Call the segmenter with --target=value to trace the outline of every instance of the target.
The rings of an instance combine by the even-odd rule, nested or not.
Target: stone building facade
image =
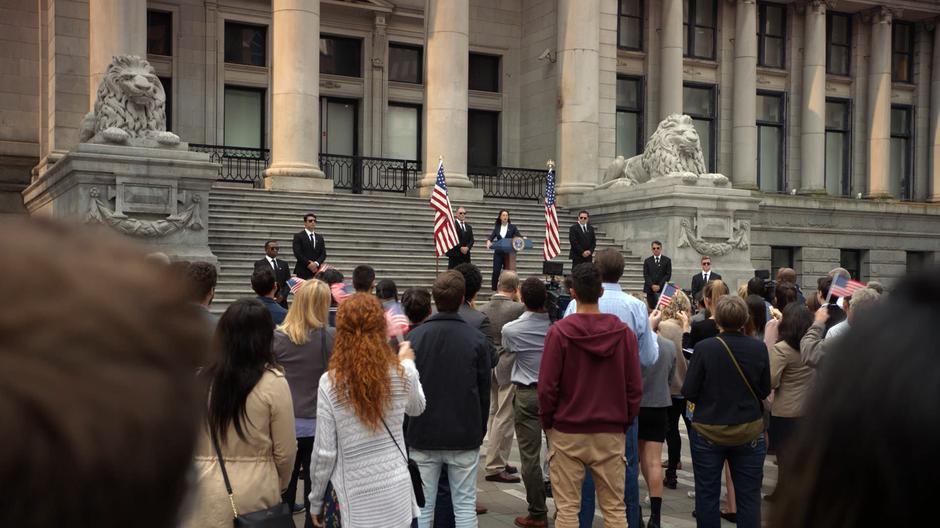
[[[709,171],[726,175],[737,189],[751,190],[760,203],[751,220],[750,257],[755,268],[794,265],[807,282],[840,262],[863,279],[894,280],[908,269],[935,261],[940,243],[940,135],[940,0],[72,0],[3,0],[0,35],[0,209],[17,207],[17,193],[77,144],[79,123],[94,101],[95,89],[112,54],[146,55],[167,88],[169,128],[187,142],[230,153],[238,149],[270,149],[263,181],[268,188],[332,191],[336,174],[331,157],[415,160],[417,186],[425,191],[432,184],[439,157],[445,160],[449,185],[457,199],[481,199],[469,174],[503,167],[544,168],[547,159],[557,159],[560,201],[582,205],[615,157],[637,155],[662,118],[672,113],[691,114],[702,141]],[[615,234],[620,216],[612,210],[596,218]],[[626,241],[645,253],[648,241]]]

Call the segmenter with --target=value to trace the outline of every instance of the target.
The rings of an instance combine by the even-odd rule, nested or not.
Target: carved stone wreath
[[[155,238],[164,237],[186,228],[196,231],[204,229],[201,218],[200,198],[199,194],[193,194],[190,206],[177,214],[158,220],[141,220],[127,217],[112,210],[101,200],[99,191],[96,187],[91,189],[90,194],[92,202],[88,218],[89,222],[103,223],[120,232],[127,235],[144,238]]]
[[[722,256],[731,253],[734,249],[747,250],[749,245],[750,222],[746,220],[735,221],[732,227],[732,237],[725,242],[709,242],[697,236],[690,219],[680,219],[680,235],[678,247],[690,247],[701,255],[716,256]]]

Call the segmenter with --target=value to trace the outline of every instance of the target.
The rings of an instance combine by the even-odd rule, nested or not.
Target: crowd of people
[[[660,527],[665,488],[676,489],[681,468],[681,416],[690,442],[697,526],[718,527],[723,517],[747,528],[762,527],[761,504],[770,501],[771,526],[852,526],[867,522],[906,525],[931,512],[927,498],[940,428],[930,419],[940,386],[930,330],[939,315],[937,273],[906,278],[889,294],[873,283],[841,299],[830,291],[846,271],[837,267],[804,296],[791,269],[780,269],[774,282],[755,278],[734,294],[703,256],[703,270],[692,298],[680,289],[662,301],[672,267],[655,241],[644,291],[631,294],[619,287],[625,260],[617,249],[581,248],[566,284],[572,300],[554,323],[548,313],[552,300],[542,279],[502,270],[489,303],[476,303],[484,277],[472,262],[460,262],[426,286],[399,291],[366,264],[354,268],[349,286],[340,270],[327,266],[325,242],[311,213],[292,243],[307,255],[287,277],[276,240],[269,241],[249,280],[258,297],[235,300],[218,319],[209,312],[218,276],[213,263],[166,262],[110,236],[45,222],[0,227],[0,246],[19,248],[20,258],[0,260],[5,289],[21,306],[3,311],[0,400],[4,446],[0,477],[14,483],[0,508],[0,526],[63,526],[222,527],[257,514],[288,527],[302,511],[305,527],[473,527],[486,506],[477,502],[477,474],[494,483],[524,483],[527,508],[514,522],[522,528],[549,526],[548,496],[555,500],[554,527],[592,527],[597,506],[607,527]],[[765,458],[770,448],[781,466],[775,491],[762,497]],[[570,233],[588,239],[586,211]],[[641,511],[639,476],[649,492],[649,512]],[[515,439],[521,468],[508,463]],[[294,504],[302,481],[303,504]],[[43,281],[27,281],[40,270]]]

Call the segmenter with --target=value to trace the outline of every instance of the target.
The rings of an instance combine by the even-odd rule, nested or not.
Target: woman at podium
[[[510,245],[507,249],[504,244],[496,244],[495,248],[493,244],[505,239],[509,241],[515,238],[522,236],[517,227],[511,223],[508,210],[500,210],[493,229],[486,242],[487,249],[494,249],[493,261],[492,286],[492,291],[497,291],[497,286],[500,273],[503,269],[516,270],[515,251]]]

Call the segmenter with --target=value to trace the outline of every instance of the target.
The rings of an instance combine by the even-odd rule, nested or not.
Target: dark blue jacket
[[[484,437],[489,411],[491,370],[488,338],[481,332],[471,326],[456,313],[437,313],[409,332],[408,338],[415,353],[417,366],[427,403],[425,410],[421,415],[410,419],[405,442],[412,448],[423,450],[468,450],[480,448]]]
[[[277,303],[275,300],[268,297],[264,297],[258,296],[257,299],[262,302],[271,314],[275,326],[280,325],[286,316],[287,310]]]

